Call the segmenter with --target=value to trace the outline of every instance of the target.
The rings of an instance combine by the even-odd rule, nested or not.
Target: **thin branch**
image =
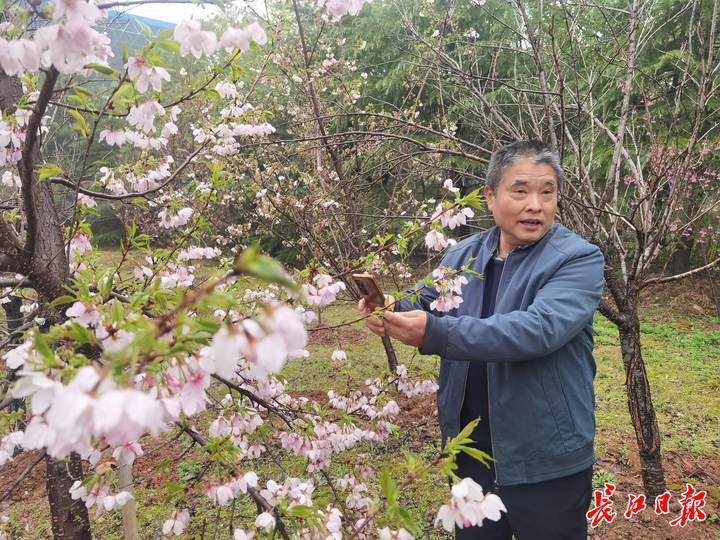
[[[15,480],[11,485],[0,498],[0,504],[11,495],[14,490],[32,471],[37,464],[45,458],[45,452],[41,452],[37,458],[25,468],[25,469]]]
[[[673,276],[653,278],[648,279],[642,284],[641,288],[645,288],[649,285],[670,282],[679,280],[712,268],[720,263],[720,257],[703,266],[680,274],[673,275]]]

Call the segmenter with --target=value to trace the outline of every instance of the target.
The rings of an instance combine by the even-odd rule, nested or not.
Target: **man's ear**
[[[489,186],[485,186],[484,189],[484,193],[488,210],[489,210],[492,214],[494,205],[495,199],[495,195],[492,190]]]

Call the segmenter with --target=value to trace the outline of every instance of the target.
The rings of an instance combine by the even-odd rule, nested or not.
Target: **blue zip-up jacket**
[[[397,311],[422,309],[429,313],[421,353],[441,356],[438,397],[438,416],[444,441],[460,431],[459,419],[466,390],[468,362],[483,362],[487,364],[490,424],[497,483],[502,486],[532,483],[566,476],[590,467],[594,463],[595,401],[593,384],[596,368],[593,356],[592,322],[603,288],[604,259],[599,249],[561,225],[553,224],[545,236],[534,244],[513,250],[506,259],[498,290],[494,316],[479,319],[483,302],[484,281],[466,274],[469,281],[462,289],[463,304],[446,314],[432,311],[429,306],[439,293],[433,288],[424,288],[413,305],[408,297],[397,303]],[[475,257],[469,268],[481,273],[498,245],[499,229],[494,227],[459,243],[447,251],[441,266],[458,269]]]

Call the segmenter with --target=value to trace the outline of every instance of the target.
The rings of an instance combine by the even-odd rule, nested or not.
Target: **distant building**
[[[153,36],[164,30],[174,30],[176,24],[133,14],[109,10],[104,18],[97,22],[97,30],[105,33],[109,36],[114,57],[109,59],[110,65],[118,70],[122,68],[123,47],[125,43],[131,55],[136,50],[143,47],[147,42],[146,32],[143,30],[143,26],[147,28]]]

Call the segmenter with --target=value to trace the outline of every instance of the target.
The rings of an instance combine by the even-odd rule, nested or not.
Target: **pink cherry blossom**
[[[178,536],[182,535],[190,520],[190,514],[188,510],[182,509],[184,510],[174,510],[169,519],[164,522],[162,529],[163,536],[172,534]]]
[[[131,441],[115,448],[112,454],[119,464],[124,464],[133,465],[135,458],[144,455],[142,448],[137,441]]]
[[[442,251],[447,247],[451,245],[455,245],[456,241],[445,236],[442,232],[435,230],[431,230],[426,234],[425,241],[426,246],[430,249],[437,251]]]
[[[452,179],[449,178],[444,181],[443,186],[444,189],[452,193],[459,192],[459,188],[454,187]]]
[[[96,325],[100,319],[100,315],[93,305],[88,305],[81,302],[75,302],[71,307],[66,310],[65,314],[77,323],[86,328],[92,325]]]
[[[165,115],[165,109],[156,101],[148,101],[136,106],[132,106],[127,117],[128,123],[134,127],[148,133],[155,131],[154,120],[156,115]]]
[[[125,130],[119,130],[105,129],[100,132],[99,137],[99,141],[104,141],[110,146],[121,146],[127,142],[127,136]]]
[[[264,30],[259,24],[255,22],[243,29],[231,28],[227,29],[223,34],[220,41],[220,47],[230,52],[234,49],[238,49],[245,52],[249,49],[251,40],[261,46],[267,43],[267,36]]]
[[[274,516],[269,512],[263,512],[256,517],[255,524],[256,528],[261,528],[268,532],[275,528],[276,521]]]
[[[180,209],[175,215],[169,215],[168,210],[163,210],[158,213],[158,217],[160,220],[159,225],[164,228],[174,228],[186,225],[190,220],[193,214],[193,209],[188,207]]]
[[[382,529],[378,529],[378,536],[379,540],[413,540],[415,537],[403,528],[396,531],[392,530],[387,527]]]
[[[133,57],[129,57],[126,66],[130,80],[134,81],[135,87],[138,92],[145,93],[150,86],[156,91],[161,92],[162,80],[170,81],[170,75],[166,69],[156,66],[148,66],[143,58]]]
[[[93,425],[96,436],[103,436],[110,446],[118,446],[136,440],[146,433],[156,436],[167,427],[164,418],[164,409],[160,402],[144,392],[132,389],[110,390],[99,397],[93,408]]]
[[[497,522],[501,517],[501,511],[508,512],[498,495],[492,494],[483,495],[482,487],[470,478],[463,478],[460,482],[455,484],[451,489],[452,498],[449,505],[442,505],[437,515],[435,523],[440,522],[446,531],[451,533],[456,525],[460,528],[464,528],[481,525],[484,519],[489,519]]]
[[[185,56],[189,53],[198,58],[204,55],[210,55],[217,49],[217,39],[214,33],[209,31],[203,31],[200,22],[195,20],[184,20],[175,27],[173,38],[180,43],[181,47],[180,55]]]

